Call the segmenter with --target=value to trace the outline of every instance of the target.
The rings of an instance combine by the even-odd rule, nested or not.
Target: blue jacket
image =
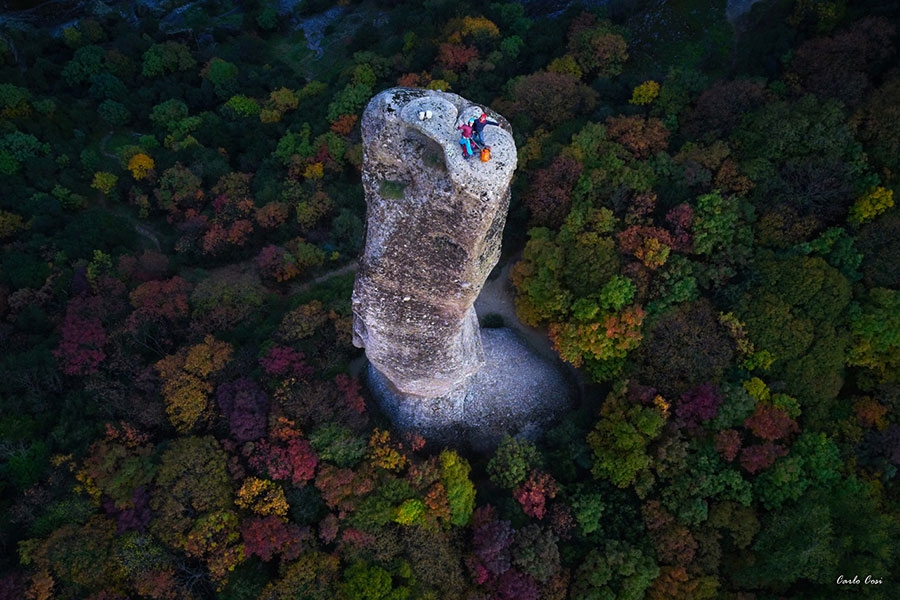
[[[480,136],[483,130],[486,125],[493,125],[497,126],[499,123],[487,117],[483,123],[480,119],[476,119],[473,125],[473,128],[476,134]]]

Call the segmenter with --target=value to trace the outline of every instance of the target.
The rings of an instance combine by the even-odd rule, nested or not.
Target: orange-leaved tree
[[[209,416],[209,396],[214,387],[212,376],[219,371],[230,361],[233,349],[230,344],[217,340],[212,335],[207,335],[203,342],[182,350],[157,362],[156,367],[162,381],[162,390],[166,405],[166,411],[173,426],[181,433],[188,433]]]

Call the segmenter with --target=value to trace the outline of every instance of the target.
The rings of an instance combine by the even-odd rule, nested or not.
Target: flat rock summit
[[[411,88],[393,88],[376,95],[362,115],[363,181],[367,205],[366,235],[352,298],[354,344],[365,349],[369,365],[369,384],[382,406],[401,429],[413,429],[433,439],[462,435],[477,445],[486,446],[503,434],[528,432],[567,402],[570,388],[555,365],[533,353],[511,330],[480,330],[473,304],[500,255],[500,244],[510,198],[509,186],[516,166],[516,150],[509,123],[501,116],[454,94]],[[493,156],[486,162],[464,155],[457,126],[484,111],[493,123],[485,127],[483,137]]]

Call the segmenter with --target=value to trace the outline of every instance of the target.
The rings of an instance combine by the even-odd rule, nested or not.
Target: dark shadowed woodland
[[[0,600],[126,600],[757,600],[900,597],[900,210],[893,199],[900,180],[900,6],[888,0],[762,0],[737,16],[723,1],[475,2],[468,0],[159,1],[3,3],[0,29]],[[350,294],[365,225],[359,116],[373,94],[396,85],[452,91],[495,110],[511,121],[519,154],[502,254],[519,321],[541,332],[581,381],[581,402],[538,441],[509,437],[487,455],[394,431],[366,391],[360,351],[351,345]],[[486,313],[483,327],[503,326],[510,318]]]

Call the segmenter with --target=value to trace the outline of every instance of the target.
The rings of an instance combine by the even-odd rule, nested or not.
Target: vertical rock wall
[[[473,304],[486,279],[499,257],[501,237],[509,202],[509,186],[516,164],[516,150],[507,121],[488,110],[487,114],[501,125],[486,127],[484,136],[492,151],[492,160],[482,163],[477,156],[465,160],[459,141],[458,122],[481,114],[482,108],[454,94],[410,88],[395,88],[384,91],[371,100],[361,122],[364,152],[362,177],[367,204],[366,236],[353,294],[354,344],[365,349],[370,363],[402,394],[435,399],[457,389],[485,363],[484,354]],[[426,110],[431,119],[419,118]]]

